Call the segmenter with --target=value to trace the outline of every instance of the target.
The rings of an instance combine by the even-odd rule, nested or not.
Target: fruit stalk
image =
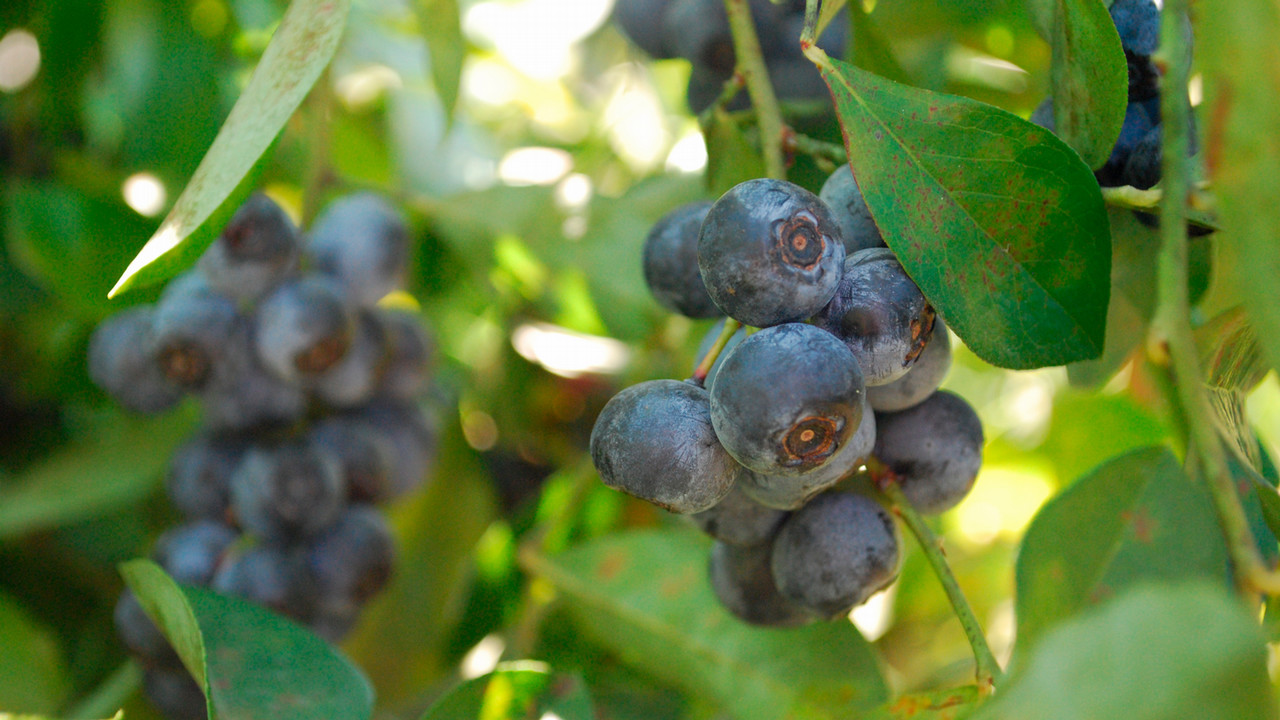
[[[1188,430],[1189,469],[1202,476],[1208,485],[1232,561],[1238,587],[1245,592],[1280,593],[1280,575],[1266,567],[1258,551],[1230,473],[1225,450],[1212,421],[1214,411],[1203,388],[1202,373],[1190,323],[1190,305],[1187,288],[1188,260],[1186,221],[1191,169],[1188,154],[1190,123],[1186,91],[1189,73],[1186,40],[1181,21],[1187,11],[1188,0],[1166,0],[1163,10],[1162,52],[1169,60],[1161,99],[1163,123],[1163,196],[1161,204],[1161,248],[1158,260],[1158,304],[1153,326],[1152,350],[1158,361],[1167,362],[1172,373],[1176,403]]]
[[[902,519],[917,541],[944,590],[972,648],[975,660],[976,683],[981,693],[989,693],[1002,678],[1003,672],[988,644],[980,624],[962,591],[947,562],[939,540],[921,516],[914,510],[891,474],[874,473],[881,476],[876,485],[880,491],[890,502],[892,511]]]
[[[694,371],[691,379],[700,386],[704,386],[708,373],[732,337],[742,325],[739,321],[727,317],[723,330]]]
[[[755,28],[748,0],[725,0],[725,8],[731,31],[737,60],[736,72],[742,76],[757,115],[763,157],[767,176],[776,179],[786,179],[786,167],[781,145],[783,134],[783,122],[777,98],[771,83]]]

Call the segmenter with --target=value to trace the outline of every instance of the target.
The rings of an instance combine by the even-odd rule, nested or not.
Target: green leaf
[[[23,714],[12,714],[0,712],[0,720],[53,720],[55,719],[45,715]],[[119,710],[114,716],[105,720],[124,720],[125,716],[123,710]]]
[[[172,276],[212,240],[212,232],[192,237],[197,228],[228,218],[238,202],[228,202],[245,189],[244,181],[327,66],[339,43],[351,0],[293,0],[241,96],[170,213],[108,294],[110,298],[135,285],[158,282]]]
[[[41,626],[17,601],[5,594],[0,593],[0,648],[5,648],[0,654],[0,708],[17,712],[42,713],[53,712],[62,705],[70,688],[62,653],[56,638],[47,628]]]
[[[764,177],[766,173],[760,150],[746,138],[734,117],[722,109],[717,107],[704,131],[708,160],[706,183],[708,191],[713,197],[717,197],[736,185],[750,179]]]
[[[55,455],[32,467],[0,491],[0,541],[39,530],[62,526],[139,502],[155,490],[171,455],[192,429],[195,420],[189,413],[172,413],[163,417],[140,419],[118,419],[112,423],[99,423],[81,439],[75,440]]]
[[[545,664],[531,661],[522,661],[502,664],[493,672],[463,683],[441,698],[422,716],[422,720],[518,720],[547,717],[549,713],[563,720],[592,720],[595,716],[591,700],[581,679],[574,675],[553,674]]]
[[[607,536],[553,557],[527,557],[529,569],[551,581],[567,598],[585,633],[629,664],[683,689],[717,702],[736,718],[767,719],[789,717],[823,718],[848,717],[883,702],[888,694],[869,645],[849,622],[822,623],[786,631],[756,628],[738,621],[720,607],[706,580],[707,544],[690,532],[640,531]]]
[[[451,118],[457,101],[466,49],[461,26],[461,18],[457,0],[416,0],[413,5],[422,32],[427,44],[433,81],[447,118]]]
[[[1024,653],[1032,648],[1056,625],[1142,580],[1197,578],[1225,581],[1228,575],[1226,550],[1211,502],[1203,486],[1188,479],[1167,447],[1141,449],[1111,460],[1046,504],[1033,520],[1024,537],[1016,567],[1017,648]]]
[[[1055,117],[1055,132],[1077,151],[1087,165],[1096,169],[1105,164],[1119,136],[1128,103],[1128,69],[1119,36],[1105,4],[1100,0],[1031,0],[1029,4],[1033,20],[1052,45],[1051,75]]]
[[[815,33],[815,37],[820,37],[846,4],[847,0],[827,0],[821,3],[818,20]],[[855,1],[854,5],[861,5]]]
[[[231,720],[270,718],[277,720],[331,720],[335,718],[365,719],[372,716],[373,697],[371,688],[359,670],[324,641],[300,625],[258,606],[202,588],[178,585],[155,564],[145,559],[126,562],[120,570],[149,616],[157,623],[210,700],[210,717]]]
[[[977,688],[972,685],[959,688],[920,694],[903,695],[870,713],[865,720],[952,720],[963,717],[973,710],[982,698]]]
[[[1142,584],[1094,610],[1057,628],[1039,642],[1024,668],[990,702],[972,716],[973,720],[1218,720],[1272,720],[1278,716],[1266,669],[1267,653],[1260,630],[1242,603],[1219,586],[1197,582],[1171,585]]]
[[[1208,0],[1196,8],[1197,65],[1204,78],[1208,101],[1201,109],[1206,120],[1204,155],[1217,196],[1224,241],[1232,246],[1238,260],[1234,276],[1220,279],[1240,291],[1270,366],[1280,370],[1280,271],[1280,240],[1276,234],[1280,223],[1280,137],[1274,130],[1280,126],[1280,105],[1274,100],[1280,93],[1280,76],[1257,69],[1280,66],[1280,47],[1274,40],[1280,33],[1280,5],[1263,2],[1238,4],[1221,0]]]
[[[1102,352],[1109,288],[1110,240],[1105,209],[1095,178],[1076,153],[1049,132],[1000,109],[975,101],[899,85],[809,49],[832,91],[854,174],[884,237],[915,282],[975,354],[994,365],[1011,368],[1033,368],[1096,357]]]

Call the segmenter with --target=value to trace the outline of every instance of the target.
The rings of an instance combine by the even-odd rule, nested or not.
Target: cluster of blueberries
[[[635,44],[655,59],[685,58],[693,65],[687,95],[688,106],[697,114],[714,102],[735,72],[736,56],[723,0],[618,0],[614,9],[616,23]],[[784,101],[823,101],[829,105],[827,88],[818,71],[801,53],[799,39],[804,19],[804,0],[788,0],[778,3],[767,0],[748,0],[763,55],[774,89]],[[824,50],[833,55],[843,55],[848,35],[847,17],[842,12],[817,41]],[[729,109],[744,109],[749,102],[744,93],[729,104]]]
[[[937,514],[954,506],[970,491],[981,464],[983,429],[974,409],[960,397],[938,389],[951,363],[950,341],[943,323],[883,241],[847,164],[831,175],[818,196],[785,180],[753,179],[736,186],[715,201],[683,205],[659,220],[646,239],[643,262],[647,283],[661,305],[692,318],[727,316],[744,327],[730,333],[722,319],[704,339],[699,365],[690,381],[652,380],[624,389],[609,401],[596,421],[590,444],[594,464],[606,484],[691,519],[715,540],[710,559],[710,583],[726,608],[748,623],[782,626],[841,617],[896,578],[901,553],[894,522],[876,501],[839,482],[866,467],[897,482],[914,509]]]
[[[396,548],[387,521],[376,506],[421,485],[435,456],[436,429],[419,404],[428,385],[433,344],[417,313],[380,306],[378,301],[401,287],[409,263],[409,233],[403,218],[378,195],[358,194],[338,199],[318,218],[305,242],[282,208],[259,193],[243,205],[193,269],[170,283],[156,304],[130,308],[103,321],[89,343],[89,372],[94,381],[125,407],[141,413],[161,413],[192,393],[202,401],[203,427],[173,456],[166,489],[184,522],[161,535],[152,556],[177,581],[248,599],[304,623],[325,639],[337,642],[353,625],[361,608],[389,580]],[[127,648],[144,664],[147,695],[171,718],[205,718],[204,696],[132,593],[126,590],[115,607],[116,626]]]
[[[1110,7],[1110,13],[1118,31],[1128,65],[1128,105],[1119,137],[1105,165],[1094,173],[1102,187],[1129,186],[1145,190],[1160,182],[1162,162],[1162,128],[1159,85],[1161,73],[1151,58],[1159,46],[1161,26],[1161,11],[1153,0],[1116,0]],[[1045,98],[1029,119],[1050,131],[1054,131],[1054,107],[1052,98]],[[1193,154],[1195,154],[1194,131],[1191,136]]]

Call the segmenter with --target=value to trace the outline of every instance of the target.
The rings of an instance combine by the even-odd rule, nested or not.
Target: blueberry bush
[[[1280,471],[1280,6],[1265,0],[222,0],[10,0],[0,5],[0,718],[68,719],[714,719],[853,718],[1280,719]]]

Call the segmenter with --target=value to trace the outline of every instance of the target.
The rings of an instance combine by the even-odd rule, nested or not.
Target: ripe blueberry
[[[838,284],[845,252],[839,227],[825,203],[814,194],[789,182],[762,178],[743,182],[726,192],[714,203],[703,222],[699,236],[698,264],[709,294],[724,313],[750,326],[762,327],[801,320],[814,314],[830,300]]]
[[[894,472],[904,495],[917,511],[928,514],[940,513],[958,504],[972,488],[982,462],[983,431],[980,420],[973,409],[963,398],[945,391],[937,391],[923,402],[903,411],[877,414],[879,429],[874,456]]]
[[[770,569],[771,545],[738,546],[716,541],[711,548],[708,571],[710,583],[717,598],[728,611],[743,621],[754,625],[776,627],[792,627],[812,622],[817,618],[780,595]]]
[[[307,249],[316,269],[338,281],[356,304],[370,308],[386,295],[402,286],[409,262],[409,230],[403,217],[380,196],[373,193],[359,193],[341,198],[331,203],[317,219],[311,230]]]
[[[793,603],[827,619],[839,618],[880,590],[888,586],[897,576],[900,560],[899,540],[892,519],[875,501],[863,496],[837,492],[830,492],[819,496],[789,517],[775,536],[771,561],[772,573],[780,594]]]
[[[325,596],[348,598],[359,604],[371,598],[385,586],[391,575],[395,552],[394,538],[384,516],[375,508],[365,505],[354,505],[345,510],[333,524],[312,541],[306,552],[307,565],[320,593]]]
[[[149,414],[162,412],[176,405],[182,397],[182,388],[167,377],[151,351],[154,308],[150,306],[141,306],[125,310],[106,319],[96,328],[90,340],[88,355],[88,369],[91,379],[123,406],[132,411]]]
[[[715,539],[731,545],[746,546],[759,545],[768,542],[787,515],[785,511],[764,506],[752,500],[743,492],[739,483],[715,505],[708,509],[690,516],[691,520],[705,533]]]
[[[306,276],[288,282],[277,288],[258,305],[255,315],[255,344],[258,355],[266,368],[283,380],[296,383],[325,371],[337,364],[346,353],[355,331],[355,316],[341,287],[331,281],[319,276]]]
[[[650,290],[659,303],[670,310],[694,318],[706,318],[720,316],[720,310],[707,293],[698,265],[698,241],[701,224],[711,206],[711,202],[701,201],[680,206],[660,218],[647,235],[643,251],[643,264],[644,276]]]
[[[608,402],[597,419],[590,438],[591,459],[605,484],[674,512],[684,514],[700,512],[713,506],[731,490],[740,468],[721,445],[712,426],[707,391],[690,383],[663,379],[644,382],[624,389]]]
[[[312,536],[327,527],[338,516],[346,497],[346,490],[342,483],[341,467],[333,456],[314,446],[301,443],[288,443],[273,447],[256,447],[248,452],[232,477],[231,488],[232,505],[237,518],[246,531],[270,541],[288,541]]]
[[[296,269],[300,244],[297,229],[282,208],[263,193],[255,193],[237,211],[220,235],[201,257],[197,265],[213,289],[237,301],[250,302],[257,300]]]
[[[818,195],[829,206],[834,217],[840,226],[847,257],[860,250],[875,247],[886,247],[885,243],[854,178],[849,164],[844,164],[831,174],[824,183]]]
[[[201,586],[208,586],[223,555],[239,536],[238,532],[227,525],[213,520],[198,520],[168,530],[160,536],[152,553],[153,559],[178,582]]]
[[[153,318],[152,351],[165,375],[172,381],[185,388],[195,390],[202,388],[216,375],[226,371],[225,353],[232,335],[236,331],[239,320],[235,304],[224,295],[212,289],[202,274],[187,273],[171,282],[160,298]]]
[[[867,394],[870,406],[874,411],[885,412],[903,410],[922,402],[938,389],[950,368],[952,359],[950,338],[942,319],[937,317],[932,334],[914,365],[903,376],[889,383],[867,388]]]
[[[727,356],[712,387],[710,409],[716,435],[729,453],[748,469],[771,475],[801,475],[827,464],[855,433],[862,418],[863,378],[858,364],[846,346],[832,335],[811,325],[792,323],[766,328],[748,337]]]

